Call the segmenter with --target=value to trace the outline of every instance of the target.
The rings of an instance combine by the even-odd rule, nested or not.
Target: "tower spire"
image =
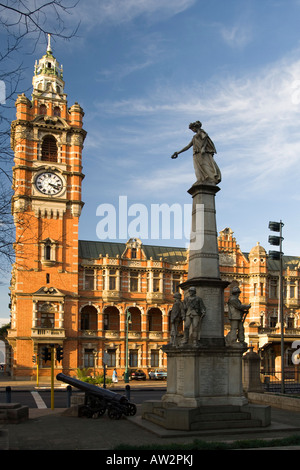
[[[52,35],[48,34],[48,40],[47,53],[50,52],[48,53],[52,53],[51,44],[51,36]]]

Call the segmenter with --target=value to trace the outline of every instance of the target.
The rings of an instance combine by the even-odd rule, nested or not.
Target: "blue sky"
[[[112,204],[118,213],[120,195],[126,197],[129,209],[139,204],[148,209],[154,204],[191,204],[187,190],[195,182],[191,150],[171,161],[171,155],[191,141],[192,133],[188,128],[190,121],[201,120],[217,149],[216,161],[222,172],[221,190],[216,197],[218,231],[230,226],[243,251],[248,251],[259,241],[267,250],[273,249],[268,243],[268,221],[284,221],[284,236],[283,249],[286,254],[300,256],[299,235],[300,222],[299,218],[300,138],[299,126],[300,108],[300,37],[299,29],[300,0],[209,0],[82,0],[66,19],[66,25],[71,28],[80,20],[80,27],[77,36],[68,41],[52,40],[53,54],[64,67],[65,90],[70,105],[77,101],[85,110],[84,127],[87,133],[83,154],[83,199],[85,203],[80,221],[80,239],[97,240],[97,225],[101,219],[97,214],[97,208],[103,204]],[[35,60],[45,53],[46,39],[32,53],[28,41],[23,48],[23,63],[27,67],[24,76],[24,88],[30,88]],[[185,246],[187,241],[184,237],[180,240],[151,239],[151,233],[143,243]],[[8,317],[5,299],[2,317]],[[8,290],[2,287],[4,299]],[[30,98],[31,88],[26,94]]]

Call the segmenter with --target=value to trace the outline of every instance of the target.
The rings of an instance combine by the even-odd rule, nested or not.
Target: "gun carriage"
[[[81,408],[80,412],[82,416],[97,418],[103,415],[107,411],[109,418],[117,420],[120,419],[123,414],[126,416],[134,416],[136,413],[136,405],[132,403],[124,396],[115,392],[107,390],[91,384],[86,383],[74,378],[67,376],[60,372],[56,377],[57,379],[81,390],[85,393],[85,397],[84,404]]]

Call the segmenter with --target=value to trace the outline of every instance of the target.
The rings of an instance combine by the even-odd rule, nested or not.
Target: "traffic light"
[[[42,360],[43,358],[44,362],[46,362],[51,360],[51,350],[47,347],[46,346],[42,348]]]
[[[59,345],[56,349],[56,358],[58,362],[62,361],[63,357],[63,348],[60,346]]]
[[[36,357],[34,354],[32,357],[32,362],[35,363],[36,363]]]
[[[280,236],[270,235],[268,239],[268,241],[271,245],[280,247],[280,251],[279,252],[275,251],[269,251],[269,258],[275,260],[279,260],[281,259],[281,255],[283,255],[281,248],[283,238],[281,235],[283,223],[281,222],[271,222],[273,221],[269,222],[269,229],[272,231],[276,232],[280,232]]]

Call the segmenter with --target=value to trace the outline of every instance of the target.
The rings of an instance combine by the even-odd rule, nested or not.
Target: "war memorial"
[[[195,134],[189,144],[180,151],[173,154],[172,159],[177,158],[179,154],[193,147],[193,158],[196,181],[188,191],[193,200],[188,279],[180,286],[184,293],[184,299],[175,293],[171,317],[172,324],[170,342],[162,348],[167,355],[168,376],[166,392],[160,401],[148,401],[143,403],[142,418],[164,428],[189,431],[210,429],[237,428],[268,426],[270,422],[270,407],[249,404],[243,390],[242,361],[248,347],[244,340],[244,330],[243,323],[251,305],[243,305],[239,299],[240,290],[236,287],[232,289],[228,304],[229,317],[231,328],[228,334],[224,337],[224,290],[229,284],[220,277],[216,222],[215,196],[220,190],[221,172],[214,159],[215,147],[207,133],[203,130],[201,122],[197,121],[188,126]],[[178,333],[178,326],[181,319],[184,323],[183,335]]]

